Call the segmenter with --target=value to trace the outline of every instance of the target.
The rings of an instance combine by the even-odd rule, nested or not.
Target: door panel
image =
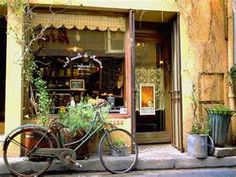
[[[171,52],[167,50],[165,42],[169,43],[168,42],[168,38],[164,36],[159,37],[153,33],[138,32],[136,31],[136,36],[135,50],[136,58],[135,71],[135,78],[136,116],[136,138],[138,143],[142,144],[153,143],[166,142],[170,142],[169,132],[167,124],[171,121],[167,121],[168,117],[166,115],[166,105],[165,92],[166,94],[165,85],[165,76],[168,71],[165,67],[166,60],[167,60],[164,56],[169,56],[164,53]],[[142,88],[143,86],[147,87],[145,92]]]
[[[134,81],[135,75],[135,14],[134,10],[130,9],[129,12],[129,21],[128,42],[127,40],[128,46],[128,50],[130,50],[131,66],[131,86],[131,103],[135,103],[130,107],[132,108],[131,113],[132,120],[131,128],[132,134],[135,134],[136,132],[135,108],[135,105],[134,107],[136,101],[135,98],[135,79]],[[129,53],[128,51],[127,53]]]
[[[171,107],[172,127],[172,142],[173,146],[174,146],[182,151],[183,150],[182,135],[182,110],[181,89],[181,76],[180,72],[181,70],[180,65],[181,67],[180,60],[180,49],[179,28],[179,15],[177,15],[177,17],[173,22],[171,38],[172,54],[171,61],[171,79],[172,77],[171,86]]]

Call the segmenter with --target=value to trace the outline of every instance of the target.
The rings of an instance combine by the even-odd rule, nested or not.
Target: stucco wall
[[[42,5],[53,4],[56,6],[61,6],[68,5],[73,7],[74,6],[80,6],[85,8],[89,7],[102,8],[120,9],[121,10],[133,9],[152,10],[172,11],[177,11],[177,5],[175,0],[145,0],[145,2],[142,0],[121,0],[123,1],[117,0],[88,0],[69,0],[71,1],[65,0],[54,0],[50,1],[46,0],[30,0],[30,2],[40,4]]]
[[[226,22],[224,16],[224,6],[223,1],[217,0],[191,1],[192,3],[186,0],[184,1],[178,1],[178,5],[181,17],[181,38],[182,66],[183,106],[183,120],[184,142],[185,146],[187,134],[190,130],[193,118],[193,105],[192,101],[193,85],[197,86],[195,93],[199,102],[199,110],[197,110],[198,116],[202,118],[208,118],[204,108],[210,105],[210,103],[227,102],[227,41],[226,39],[227,35]]]

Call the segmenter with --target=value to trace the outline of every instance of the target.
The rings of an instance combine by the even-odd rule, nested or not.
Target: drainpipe
[[[236,35],[236,27],[235,29],[236,23],[235,15],[236,5],[236,0],[232,1],[231,0],[227,1],[227,26],[228,40],[227,44],[228,52],[228,71],[230,71],[230,70],[235,63],[236,65],[236,48],[234,44],[235,39]],[[235,95],[233,91],[233,87],[232,84],[230,84],[228,88],[228,95],[229,105],[232,110],[235,110]],[[232,80],[229,74],[229,79],[230,83],[232,83]]]
[[[228,28],[228,32],[229,36],[228,41],[228,72],[236,63],[236,19],[236,0],[230,1],[232,0],[228,0],[227,7],[227,12]],[[228,142],[233,145],[236,145],[236,114],[235,114],[231,117],[231,121],[230,130],[228,134],[229,135],[227,139]],[[232,84],[229,84],[229,90],[228,95],[229,105],[231,110],[236,110],[235,96],[233,89],[233,84],[232,79],[229,74],[229,82]]]

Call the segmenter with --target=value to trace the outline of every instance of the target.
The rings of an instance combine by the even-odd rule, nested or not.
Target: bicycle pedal
[[[80,163],[76,162],[75,165],[76,166],[80,168],[82,168],[82,165]]]

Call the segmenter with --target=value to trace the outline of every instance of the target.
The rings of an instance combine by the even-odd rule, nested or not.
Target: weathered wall
[[[194,113],[193,112],[193,102],[192,97],[194,84],[196,87],[196,93],[199,104],[199,109],[197,113],[200,118],[206,118],[205,108],[213,103],[222,103],[227,102],[227,39],[226,41],[227,34],[225,14],[224,3],[222,0],[195,0],[191,1],[187,0],[180,0],[178,4],[181,16],[181,37],[182,59],[182,70],[183,102],[183,120],[184,140],[185,146],[187,134],[190,130],[192,123]]]

